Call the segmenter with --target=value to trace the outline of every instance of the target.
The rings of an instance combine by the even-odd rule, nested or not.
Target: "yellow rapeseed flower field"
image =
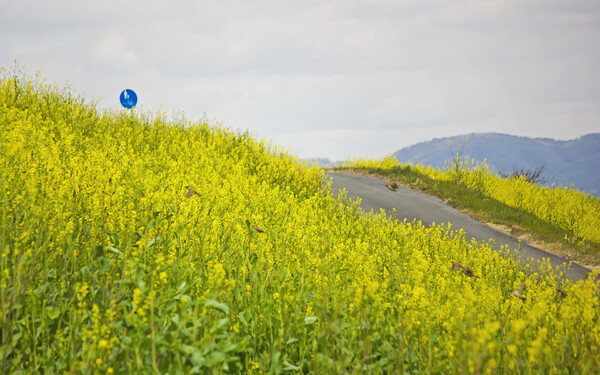
[[[592,242],[600,245],[600,200],[595,196],[580,191],[572,187],[556,186],[548,187],[526,181],[524,176],[513,178],[504,178],[491,172],[485,163],[478,163],[471,159],[465,157],[455,160],[455,165],[451,165],[446,168],[436,168],[419,164],[409,164],[412,169],[421,174],[439,180],[461,182],[470,188],[507,205],[533,214],[540,219],[574,234],[576,238],[570,238],[571,241]],[[358,157],[345,162],[342,166],[360,169],[365,168],[391,169],[401,165],[392,155],[382,159]]]
[[[0,358],[3,373],[182,373],[434,373],[455,374],[596,373],[600,371],[599,285],[590,279],[573,284],[547,265],[520,264],[490,248],[488,244],[467,241],[463,232],[444,226],[424,227],[418,223],[399,222],[383,213],[362,215],[355,201],[334,197],[321,169],[308,167],[276,147],[213,123],[170,120],[161,113],[101,112],[67,90],[3,70],[0,85]],[[478,278],[450,270],[454,260],[471,269]],[[512,294],[523,282],[522,298]]]

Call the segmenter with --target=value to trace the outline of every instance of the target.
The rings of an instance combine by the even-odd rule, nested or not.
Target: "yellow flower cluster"
[[[531,213],[541,219],[573,233],[580,240],[600,243],[600,233],[597,229],[600,225],[600,200],[595,196],[584,193],[572,187],[556,186],[548,187],[528,182],[523,175],[517,178],[503,178],[490,172],[485,164],[477,164],[466,159],[461,167],[460,181],[467,186],[509,206],[518,208]],[[449,180],[457,178],[451,170],[437,170],[420,166],[413,166],[423,173],[441,179]]]
[[[382,159],[372,158],[356,158],[342,163],[343,167],[362,169],[367,168],[390,169],[402,166],[408,166],[416,172],[437,180],[446,181],[458,181],[472,189],[509,206],[518,208],[531,213],[543,220],[574,234],[575,238],[570,238],[571,241],[579,240],[583,242],[588,241],[600,244],[600,201],[597,196],[582,192],[573,187],[555,186],[548,187],[526,181],[525,177],[504,178],[490,171],[487,165],[465,157],[457,160],[455,165],[448,165],[444,168],[438,168],[417,164],[401,164],[391,156]]]
[[[390,169],[399,166],[400,164],[396,158],[392,155],[388,155],[382,158],[356,157],[347,160],[342,163],[339,167],[365,168],[371,168]]]
[[[383,213],[362,215],[357,203],[344,196],[334,199],[322,170],[307,166],[263,141],[204,122],[174,121],[161,114],[101,113],[59,89],[6,74],[0,85],[0,269],[5,286],[0,291],[2,337],[3,373],[21,372],[194,373],[310,372],[315,373],[414,373],[546,373],[555,368],[590,373],[600,361],[599,286],[592,278],[575,284],[558,278],[546,264],[522,266],[483,243],[469,242],[463,233],[442,225],[426,228],[418,223],[399,222]],[[454,260],[471,269],[478,278],[450,270]],[[510,293],[523,281],[525,301]],[[566,291],[566,298],[556,291],[558,286]]]

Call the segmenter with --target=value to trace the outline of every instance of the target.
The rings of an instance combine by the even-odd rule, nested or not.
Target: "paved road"
[[[508,235],[496,231],[482,223],[475,220],[463,213],[443,203],[440,199],[400,186],[396,192],[391,191],[385,186],[389,181],[378,178],[340,172],[327,172],[332,181],[332,193],[337,194],[340,189],[345,188],[350,197],[361,197],[361,208],[367,212],[372,210],[377,213],[382,207],[387,213],[392,213],[392,208],[396,208],[396,215],[401,221],[405,218],[409,221],[416,219],[421,221],[423,225],[429,226],[434,222],[438,224],[451,222],[453,229],[463,228],[469,237],[473,237],[479,241],[486,241],[493,240],[498,249],[503,245],[507,245],[515,253],[519,253],[523,259],[532,258],[537,260],[548,257],[554,268],[559,265],[569,261],[524,243],[520,243],[520,251],[518,240]],[[567,272],[567,276],[576,281],[585,278],[589,270],[574,263]]]

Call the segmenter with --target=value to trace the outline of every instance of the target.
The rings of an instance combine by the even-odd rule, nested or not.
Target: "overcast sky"
[[[252,134],[269,139],[300,157],[327,157],[335,160],[355,156],[381,156],[409,145],[439,137],[478,132],[499,132],[523,136],[571,139],[600,130],[600,0],[427,0],[253,1],[249,0],[97,1],[0,0],[0,66],[13,67],[15,63],[60,85],[69,82],[75,92],[103,107],[119,108],[119,93],[127,87],[137,92],[141,109],[159,108],[185,111],[190,117],[215,119],[231,129],[248,129]]]

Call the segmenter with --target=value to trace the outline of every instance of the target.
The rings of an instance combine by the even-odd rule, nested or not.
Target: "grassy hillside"
[[[417,224],[398,223],[382,214],[361,215],[355,202],[333,198],[320,169],[300,165],[294,158],[245,134],[234,133],[217,125],[168,120],[159,114],[101,113],[69,92],[4,72],[0,86],[0,333],[2,372],[14,374],[35,372],[56,373],[388,373],[589,373],[598,372],[600,338],[598,286],[591,279],[573,285],[559,274],[503,257],[487,245],[466,241],[463,234],[444,227],[425,228]]]

